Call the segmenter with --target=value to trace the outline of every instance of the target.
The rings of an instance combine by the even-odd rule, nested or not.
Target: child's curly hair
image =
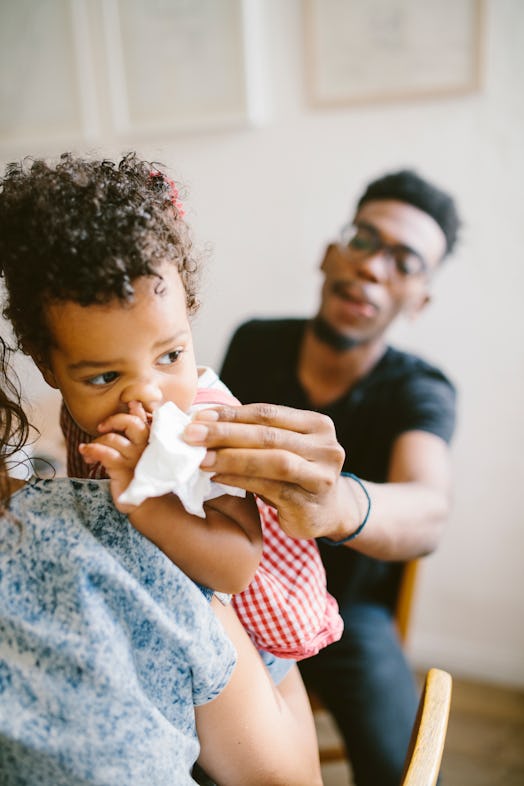
[[[24,352],[46,358],[50,339],[43,308],[51,302],[71,300],[85,306],[106,303],[115,298],[125,302],[132,301],[134,294],[133,282],[141,276],[159,276],[158,269],[165,261],[176,265],[185,288],[188,311],[193,314],[197,307],[198,264],[192,255],[192,245],[173,181],[166,177],[155,164],[140,160],[135,153],[126,154],[118,163],[108,160],[87,160],[65,152],[54,165],[43,160],[26,159],[20,163],[8,165],[0,190],[0,268],[7,290],[3,313],[12,323],[19,346]]]

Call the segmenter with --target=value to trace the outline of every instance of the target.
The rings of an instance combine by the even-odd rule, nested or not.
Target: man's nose
[[[356,266],[358,276],[373,283],[384,283],[389,280],[391,272],[391,260],[388,253],[385,249],[378,249],[366,255],[363,259],[359,260]]]
[[[163,402],[163,395],[159,386],[152,379],[142,379],[129,384],[123,391],[121,395],[121,401],[127,405],[132,401],[139,401],[147,412],[151,412]]]

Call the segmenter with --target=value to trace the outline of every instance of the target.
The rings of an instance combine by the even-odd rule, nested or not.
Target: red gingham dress
[[[279,657],[300,660],[317,654],[319,650],[342,637],[343,624],[336,600],[327,592],[325,572],[315,540],[293,539],[279,527],[277,510],[257,497],[256,500],[262,525],[263,545],[261,560],[252,582],[244,591],[233,596],[232,603],[240,620],[256,647]],[[107,478],[102,465],[86,465],[77,449],[80,442],[89,442],[91,437],[80,430],[63,404],[59,421],[67,444],[67,470],[70,477]],[[217,404],[239,404],[211,369],[206,369],[198,384],[205,382],[205,386],[198,388],[195,400],[195,408]]]

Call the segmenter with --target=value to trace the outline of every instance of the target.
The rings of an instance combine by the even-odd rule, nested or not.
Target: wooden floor
[[[442,768],[443,786],[524,786],[524,690],[516,690],[462,680],[454,677],[452,704]],[[323,766],[324,786],[353,786],[345,763],[334,763]],[[325,716],[319,719],[317,728],[320,740],[332,740],[336,732],[329,718]]]

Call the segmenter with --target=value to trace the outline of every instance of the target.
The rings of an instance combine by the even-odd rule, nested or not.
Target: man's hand
[[[292,537],[309,538],[332,534],[340,530],[344,516],[339,496],[340,488],[339,480],[345,454],[337,440],[333,422],[326,416],[313,412],[266,404],[252,404],[236,407],[218,407],[197,413],[193,422],[185,428],[184,440],[190,444],[207,446],[208,451],[201,465],[202,469],[213,473],[214,480],[255,493],[278,510],[281,527]]]

